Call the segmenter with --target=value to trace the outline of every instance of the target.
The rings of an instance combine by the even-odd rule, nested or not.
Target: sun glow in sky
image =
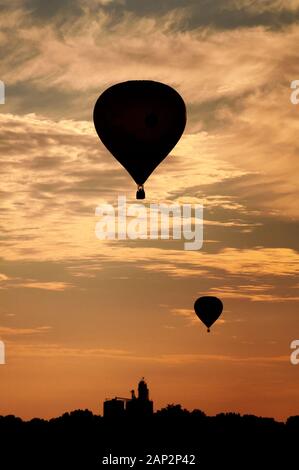
[[[177,402],[190,409],[199,408],[211,415],[224,410],[284,418],[299,411],[299,368],[290,364],[290,342],[298,338],[299,262],[299,187],[298,130],[299,108],[290,102],[290,82],[298,78],[299,1],[274,0],[259,2],[243,0],[141,2],[136,0],[83,0],[69,1],[14,0],[0,3],[1,80],[6,84],[6,103],[0,106],[0,159],[1,177],[0,200],[0,338],[6,346],[6,365],[0,365],[0,414],[15,414],[25,418],[51,417],[76,408],[88,408],[98,413],[105,397],[126,394],[145,375],[156,408]],[[159,80],[176,88],[186,102],[188,117],[187,128],[179,143],[146,183],[147,202],[188,203],[204,205],[204,244],[200,251],[183,251],[183,244],[171,240],[101,241],[95,237],[95,208],[104,201],[116,206],[118,195],[126,195],[128,202],[134,202],[135,184],[99,141],[92,123],[93,106],[99,94],[112,84],[129,79]],[[224,313],[209,335],[193,314],[193,302],[198,296],[217,295],[224,301]]]

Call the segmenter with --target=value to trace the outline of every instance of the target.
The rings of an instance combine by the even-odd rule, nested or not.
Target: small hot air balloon
[[[194,309],[196,314],[199,318],[207,327],[207,331],[210,332],[210,328],[213,324],[219,317],[221,314],[223,309],[223,305],[222,301],[218,298],[213,296],[204,296],[197,299],[194,304]]]
[[[137,184],[136,199],[145,199],[144,183],[154,170],[169,153],[180,139],[186,124],[186,109],[185,104],[178,92],[168,85],[159,82],[146,80],[128,81],[116,84],[105,90],[99,97],[95,105],[93,116],[95,128],[100,139],[111,153],[128,172]]]

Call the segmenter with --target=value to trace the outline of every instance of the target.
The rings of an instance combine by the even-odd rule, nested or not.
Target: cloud
[[[111,27],[111,15],[100,9],[96,12],[88,13],[61,25],[58,32],[53,24],[37,25],[28,20],[28,15],[16,13],[7,21],[14,24],[18,33],[10,38],[13,42],[22,41],[22,48],[18,47],[18,57],[13,54],[4,56],[6,73],[2,79],[9,84],[33,81],[35,86],[45,88],[57,88],[78,90],[87,97],[96,90],[100,91],[115,82],[115,75],[119,81],[144,78],[160,79],[176,86],[188,102],[201,102],[218,97],[237,96],[267,83],[273,73],[272,63],[280,62],[286,44],[294,51],[295,47],[291,42],[297,34],[295,29],[287,33],[273,33],[258,27],[229,31],[218,31],[197,29],[183,32],[171,29],[177,23],[177,16],[173,14],[156,17],[138,17],[131,13],[126,13],[121,20]],[[3,45],[7,45],[9,30],[2,24],[7,35]]]
[[[298,18],[298,9],[299,5],[297,0],[266,0],[262,2],[250,0],[213,0],[213,2],[208,2],[204,0],[188,0],[184,2],[180,0],[168,0],[159,3],[153,2],[140,2],[137,0],[128,0],[123,4],[129,10],[141,16],[145,15],[155,17],[167,12],[169,15],[172,11],[178,18],[176,28],[184,31],[196,28],[204,28],[233,29],[251,26],[265,25],[269,28],[277,29],[296,22]]]
[[[48,95],[43,115],[25,112],[21,103],[10,99],[0,119],[2,132],[0,165],[3,176],[1,210],[5,217],[1,232],[3,257],[7,259],[72,260],[75,266],[97,254],[97,268],[85,265],[83,270],[73,269],[74,278],[94,277],[96,272],[111,263],[135,264],[148,273],[156,272],[175,278],[203,276],[213,280],[222,275],[292,277],[298,273],[298,254],[279,238],[273,248],[270,240],[260,246],[254,236],[242,238],[244,234],[266,232],[272,218],[280,221],[286,232],[290,226],[285,223],[298,220],[298,184],[297,113],[289,98],[289,82],[295,78],[299,29],[297,25],[276,31],[261,27],[247,27],[227,29],[197,28],[183,32],[174,26],[185,16],[182,11],[167,12],[161,16],[140,16],[126,12],[121,21],[112,23],[112,10],[101,8],[92,12],[93,22],[87,4],[80,3],[80,14],[57,25],[54,19],[48,22],[37,22],[20,7],[8,14],[0,40],[8,52],[18,42],[18,56],[8,53],[4,55],[5,80],[10,87],[28,86],[26,96],[33,96],[37,90]],[[119,193],[134,196],[134,186],[127,174],[113,159],[98,141],[91,120],[93,103],[100,92],[116,80],[120,81],[130,78],[150,78],[165,81],[175,86],[187,102],[189,124],[183,137],[172,153],[150,179],[148,193],[151,201],[204,203],[207,210],[206,223],[210,241],[216,242],[214,248],[205,243],[203,252],[188,253],[158,242],[154,249],[147,241],[140,243],[99,242],[95,237],[95,207],[102,202],[115,202]],[[267,10],[284,10],[286,3],[268,2],[261,7],[258,3],[232,2],[226,7],[219,2],[216,9],[258,9],[260,14]],[[59,280],[30,280],[18,281],[24,287],[60,290],[71,286]],[[73,104],[64,109],[59,107],[65,93]],[[255,293],[255,299],[270,299],[271,293]],[[10,27],[15,24],[15,37],[11,37]],[[75,118],[66,120],[65,113],[74,114]],[[8,113],[16,107],[19,113]],[[57,118],[48,117],[52,113],[57,113]],[[247,290],[238,293],[247,297]],[[44,6],[45,16],[50,14]],[[230,290],[225,295],[235,295]]]
[[[102,357],[108,359],[123,359],[130,358],[130,352],[122,349],[104,348],[91,348],[69,347],[53,343],[43,343],[41,344],[14,344],[11,354],[16,357],[45,357],[49,358],[62,357],[79,357],[83,358]]]
[[[299,255],[296,251],[285,248],[277,249],[273,249],[257,247],[256,249],[243,249],[226,248],[217,253],[191,252],[169,252],[169,250],[161,250],[147,249],[148,259],[152,258],[148,265],[140,258],[140,264],[146,269],[152,271],[161,269],[163,266],[171,272],[172,271],[174,276],[179,275],[186,276],[186,268],[190,270],[194,268],[193,275],[196,275],[197,269],[201,270],[203,266],[205,270],[210,269],[217,269],[225,272],[229,274],[237,274],[244,276],[255,276],[259,277],[267,275],[276,276],[297,276],[299,269]],[[159,264],[154,263],[153,254],[156,253],[159,260]]]
[[[187,320],[189,324],[197,324],[198,322],[198,320],[194,313],[194,311],[190,309],[178,308],[174,308],[170,310],[172,315],[182,317]]]
[[[1,289],[22,288],[37,289],[53,291],[62,291],[75,287],[71,283],[63,281],[43,281],[35,279],[29,279],[18,277],[9,277],[3,274],[0,274],[0,282],[2,282]]]
[[[1,163],[3,178],[3,191],[6,197],[2,199],[1,208],[6,214],[6,225],[2,227],[3,255],[8,258],[47,259],[53,258],[53,246],[58,247],[54,255],[57,259],[88,256],[101,246],[101,255],[105,260],[108,254],[113,259],[109,243],[99,243],[94,234],[95,223],[94,210],[99,203],[109,201],[114,204],[116,196],[120,191],[130,196],[134,194],[130,180],[122,168],[100,146],[90,123],[67,120],[57,122],[33,115],[24,116],[0,115],[0,122],[5,132],[1,143],[3,155]],[[233,164],[219,160],[214,151],[221,145],[219,139],[204,133],[185,136],[174,152],[175,159],[164,163],[163,179],[158,171],[151,179],[150,193],[152,202],[162,200],[172,202],[203,203],[208,210],[206,227],[253,229],[265,223],[263,212],[258,213],[258,218],[249,217],[245,202],[254,197],[251,211],[262,205],[273,203],[279,185],[266,184],[259,174],[251,179],[242,177],[242,172],[236,168],[238,150],[230,153],[237,156]],[[192,275],[188,260],[191,256],[187,253],[175,253],[172,262],[156,264],[155,268],[179,275],[183,274],[183,258],[186,258],[185,273]],[[234,216],[229,220],[217,219],[220,209],[234,211]],[[290,252],[277,249],[273,254],[289,260]],[[263,252],[259,249],[254,249],[251,264],[257,264],[256,258]],[[209,263],[209,257],[196,254],[194,260]],[[188,189],[193,182],[199,180],[203,183],[194,191]],[[149,249],[147,258],[159,257],[159,253]],[[198,148],[209,159],[197,159]],[[124,248],[116,241],[117,253],[124,253]],[[123,259],[130,259],[133,252],[128,242],[128,255]],[[234,251],[227,251],[227,257],[235,260]],[[134,249],[142,250],[146,245],[137,245]],[[226,193],[217,195],[216,191],[222,191],[224,186]],[[263,195],[266,189],[270,194],[268,199]],[[206,272],[205,264],[201,264],[201,272]],[[143,258],[138,251],[134,259]],[[176,267],[176,260],[180,261],[180,271]],[[244,258],[246,250],[237,254]],[[293,198],[293,208],[297,210],[294,197]],[[200,191],[206,193],[206,197],[201,197]],[[275,266],[283,264],[278,259]],[[260,181],[258,193],[256,181]],[[275,215],[281,217],[276,208]],[[176,192],[172,190],[175,181]],[[295,181],[296,170],[292,176]],[[180,180],[176,177],[181,172]],[[285,266],[286,271],[292,268]]]
[[[221,296],[221,298],[236,299],[247,299],[254,302],[269,302],[273,303],[282,302],[294,302],[299,300],[299,295],[293,295],[290,291],[279,295],[275,292],[270,292],[277,286],[261,285],[247,285],[243,286],[241,285],[232,286],[212,287],[209,292],[212,294]]]
[[[286,10],[293,11],[297,11],[299,7],[299,0],[264,0],[263,2],[259,2],[250,0],[231,0],[230,2],[231,8],[244,9],[244,8],[248,11],[262,13],[267,11],[278,12]]]
[[[277,363],[289,363],[290,359],[288,355],[274,356],[247,356],[212,354],[170,354],[168,355],[162,355],[161,357],[157,358],[157,362],[160,362],[172,365],[189,364],[201,362],[217,362],[246,363],[252,363],[258,366],[273,365]]]
[[[183,13],[176,10],[158,17],[140,16],[127,12],[122,19],[111,26],[112,11],[100,8],[94,12],[95,4],[89,9],[86,3],[78,3],[81,14],[58,26],[54,23],[37,23],[20,9],[10,13],[5,21],[2,45],[8,49],[4,57],[6,74],[3,78],[9,86],[20,87],[20,98],[32,96],[33,103],[26,101],[23,106],[12,97],[5,109],[18,110],[19,115],[2,117],[1,125],[6,136],[1,148],[6,157],[2,164],[4,168],[22,166],[41,178],[31,188],[34,196],[48,200],[53,191],[60,196],[66,193],[79,194],[97,192],[109,197],[109,192],[128,187],[130,183],[125,174],[117,165],[112,163],[97,141],[91,122],[92,109],[97,95],[116,80],[148,78],[164,81],[176,87],[182,94],[188,106],[188,126],[184,137],[173,152],[176,162],[165,162],[161,168],[164,172],[163,186],[191,196],[199,185],[215,184],[229,177],[252,176],[238,185],[240,200],[233,200],[227,194],[227,204],[246,210],[246,200],[263,213],[286,218],[298,218],[298,180],[297,114],[289,99],[291,80],[296,78],[296,63],[299,29],[297,24],[278,32],[259,27],[219,30],[198,28],[182,32],[174,26]],[[287,8],[287,2],[260,2],[217,2],[216,11],[280,11]],[[21,115],[44,98],[44,114],[57,114],[57,122],[37,115]],[[151,181],[154,199],[162,196],[161,185],[153,174]],[[88,205],[81,201],[73,201],[72,208],[78,211],[88,210]],[[9,49],[14,42],[18,44],[18,57],[13,56]],[[16,188],[8,186],[3,195],[7,199]],[[27,153],[23,158],[10,158],[22,149]],[[10,38],[10,29],[6,26],[16,24],[14,36]],[[76,120],[60,119],[66,114],[75,116]],[[164,190],[165,198],[173,197],[173,192]],[[297,2],[290,2],[290,10],[297,8]],[[68,105],[61,106],[64,94]],[[200,5],[201,15],[208,7]],[[51,198],[51,205],[56,205],[58,201]],[[60,178],[66,170],[68,178]],[[137,4],[132,4],[132,9],[138,9]]]
[[[69,289],[73,287],[70,283],[65,282],[51,281],[43,282],[35,280],[35,281],[22,282],[14,286],[15,287],[24,288],[37,289],[53,291],[63,291],[67,289]]]
[[[207,372],[206,388],[211,387],[210,370],[223,367],[224,383],[230,385],[236,368],[239,378],[241,367],[248,382],[248,372],[263,374],[262,388],[269,385],[268,380],[281,383],[285,374],[290,374],[288,349],[296,318],[298,263],[298,108],[290,103],[290,82],[298,77],[299,15],[297,1],[195,0],[184,2],[177,0],[161,2],[76,0],[72,1],[12,0],[1,9],[0,36],[2,72],[8,96],[0,114],[1,188],[0,192],[1,286],[5,302],[17,297],[24,310],[15,317],[2,317],[5,323],[0,332],[6,339],[8,354],[19,362],[21,374],[33,373],[32,386],[38,390],[41,375],[24,367],[25,363],[46,364],[45,374],[57,373],[60,364],[69,398],[66,370],[71,359],[76,365],[76,380],[82,384],[82,377],[94,377],[92,366],[121,371],[127,366],[133,370],[181,368],[184,387],[197,365]],[[95,236],[95,207],[104,202],[116,204],[118,194],[126,195],[128,202],[135,202],[135,184],[99,142],[92,124],[92,111],[96,99],[103,90],[117,81],[146,78],[169,83],[180,92],[187,104],[188,122],[183,138],[146,184],[147,202],[205,204],[204,246],[200,252],[185,252],[182,242],[174,240],[98,241]],[[195,318],[189,302],[202,292],[223,296],[227,314],[217,322],[215,334],[219,350],[210,351],[212,337],[198,339],[197,329],[188,327]],[[7,391],[16,390],[16,404],[21,393],[12,381],[21,375],[16,372],[7,383]],[[154,352],[148,350],[147,339],[152,330],[156,339]],[[32,326],[31,319],[42,314],[45,326]],[[82,305],[86,305],[86,320],[82,328]],[[119,320],[119,332],[115,332],[115,320]],[[265,366],[272,373],[264,378]],[[167,310],[156,306],[167,302]],[[46,380],[45,384],[50,391],[53,384]],[[39,308],[45,300],[48,308]]]
[[[131,363],[134,362],[138,363],[163,364],[167,366],[175,366],[199,363],[215,362],[246,363],[262,367],[266,365],[274,365],[278,363],[289,363],[289,356],[280,355],[256,356],[221,354],[176,354],[140,355],[128,350],[104,348],[85,348],[67,347],[56,344],[44,344],[15,344],[11,353],[11,357],[21,358],[34,357],[36,358],[45,357],[49,359],[54,358],[65,357],[87,359],[101,358]]]
[[[38,102],[41,98],[40,90],[47,94],[47,101],[44,105],[44,113],[70,114],[77,117],[81,115],[81,121],[60,120],[56,124],[37,116],[29,122],[29,117],[24,118],[20,116],[7,124],[2,121],[6,134],[6,141],[2,148],[7,156],[22,146],[32,153],[43,145],[43,154],[36,155],[33,162],[23,161],[33,172],[40,169],[52,173],[53,180],[38,183],[34,187],[36,194],[42,189],[45,197],[51,188],[60,192],[71,191],[70,180],[54,182],[55,170],[65,171],[65,163],[61,164],[67,152],[72,157],[67,160],[69,167],[88,155],[88,163],[95,163],[103,153],[96,139],[90,120],[95,99],[102,90],[117,80],[148,78],[164,81],[176,87],[182,94],[187,103],[189,113],[188,126],[184,137],[174,151],[178,164],[164,164],[164,187],[174,187],[190,195],[199,184],[212,184],[230,176],[253,175],[244,185],[239,185],[240,196],[268,214],[298,219],[298,187],[297,183],[298,169],[296,129],[297,114],[289,99],[290,91],[289,84],[296,76],[296,63],[299,29],[297,25],[275,32],[260,27],[220,31],[198,29],[182,33],[168,27],[171,20],[127,15],[111,29],[109,13],[100,9],[89,23],[89,17],[81,16],[73,23],[64,25],[58,35],[54,25],[34,25],[19,12],[10,20],[19,23],[22,47],[18,54],[18,61],[10,54],[5,55],[6,80],[9,86],[24,86],[28,82],[32,86],[19,96],[35,95],[35,90],[39,89]],[[77,166],[72,174],[72,183],[78,178],[77,192],[90,191],[96,188],[97,177],[92,174],[90,164],[83,169]],[[111,174],[106,174],[106,184],[97,187],[108,195],[112,188],[127,187],[125,174],[120,171],[116,174],[116,166],[111,165]],[[31,105],[26,101],[25,108],[9,99],[8,109],[16,108],[21,115]],[[73,95],[73,102],[60,109],[64,90],[69,101]],[[73,143],[68,142],[70,135],[77,136]],[[268,8],[274,3],[278,9],[278,2],[267,2]],[[27,140],[23,129],[30,129]],[[19,144],[13,136],[22,137]],[[48,144],[54,139],[51,152]],[[173,183],[179,171],[180,179]],[[154,190],[153,197],[161,195]],[[3,196],[10,196],[7,190]]]
[[[43,326],[31,328],[8,327],[1,327],[0,325],[0,333],[1,337],[9,337],[22,336],[33,335],[42,334],[46,333],[52,329],[52,327],[48,326]]]
[[[115,202],[116,195],[128,193],[131,199],[135,192],[134,185],[121,167],[98,142],[94,129],[90,123],[83,121],[62,120],[58,122],[32,114],[21,117],[8,114],[0,115],[0,124],[3,130],[4,138],[1,143],[3,158],[0,164],[3,176],[3,192],[5,196],[2,200],[1,207],[6,213],[6,223],[3,227],[3,256],[12,257],[45,258],[53,257],[53,243],[60,247],[56,252],[56,256],[73,257],[75,247],[79,250],[77,256],[91,252],[97,244],[94,232],[96,220],[94,216],[95,207],[102,202]],[[210,160],[201,162],[196,172],[191,162],[186,161],[183,175],[179,183],[177,179],[177,173],[182,167],[184,159],[177,157],[172,165],[165,162],[166,174],[162,179],[157,172],[151,180],[151,189],[152,201],[160,201],[162,194],[170,196],[174,179],[178,189],[188,186],[188,177],[199,175],[202,181],[208,184],[239,174],[231,165],[219,162],[211,155]],[[196,144],[195,136],[185,136],[187,151],[192,152]],[[204,150],[206,139],[205,135],[199,135],[196,142],[201,142]],[[165,185],[169,186],[169,193],[165,192]]]
[[[209,2],[202,0],[165,0],[161,2],[141,2],[137,0],[52,0],[49,4],[41,0],[11,0],[6,6],[6,10],[14,10],[26,7],[26,13],[32,17],[35,21],[44,24],[54,22],[57,26],[84,17],[89,18],[101,11],[111,16],[111,23],[114,25],[122,21],[126,14],[130,13],[138,17],[149,17],[153,19],[163,16],[176,16],[176,29],[187,30],[191,28],[210,27],[222,29],[232,29],[246,26],[265,25],[269,27],[278,28],[295,22],[298,16],[298,0],[266,0],[259,2],[248,0],[216,0]]]

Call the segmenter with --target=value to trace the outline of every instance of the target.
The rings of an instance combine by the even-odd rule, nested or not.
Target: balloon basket
[[[143,185],[141,185],[137,187],[136,198],[140,200],[145,199],[145,193]]]

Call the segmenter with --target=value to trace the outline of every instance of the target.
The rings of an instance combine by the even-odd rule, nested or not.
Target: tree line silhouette
[[[270,468],[272,464],[277,468],[284,468],[297,462],[296,457],[299,433],[299,416],[291,416],[284,422],[279,422],[272,418],[268,418],[229,412],[208,416],[201,410],[188,411],[179,405],[171,404],[148,417],[126,417],[115,419],[110,419],[94,414],[88,410],[77,410],[65,413],[59,417],[48,420],[36,418],[26,421],[12,415],[0,417],[0,468],[34,468],[71,468],[81,465],[83,469],[102,468],[103,456],[137,456],[141,458],[149,454],[184,454],[195,455],[197,467],[211,469],[226,466],[230,468]],[[135,468],[149,468],[145,463],[137,462]]]

